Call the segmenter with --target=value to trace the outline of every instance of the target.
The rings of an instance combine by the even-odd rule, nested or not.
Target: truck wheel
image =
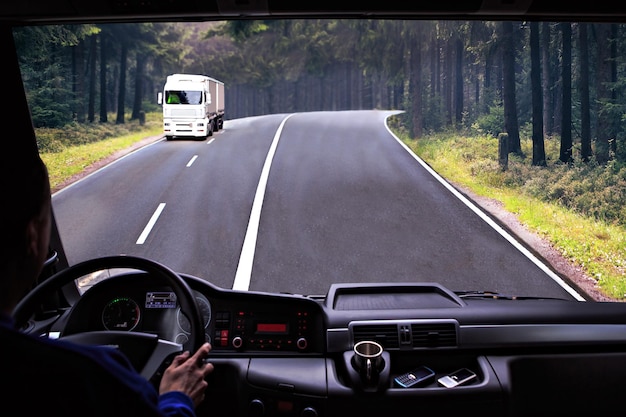
[[[172,139],[172,136],[166,135],[165,138],[168,142],[169,141]]]

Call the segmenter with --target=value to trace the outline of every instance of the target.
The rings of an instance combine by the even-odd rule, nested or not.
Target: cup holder
[[[355,344],[353,350],[344,352],[344,361],[351,385],[357,390],[367,392],[376,392],[385,390],[389,386],[390,364],[390,357],[389,353],[385,351],[381,345],[373,341],[362,341]]]

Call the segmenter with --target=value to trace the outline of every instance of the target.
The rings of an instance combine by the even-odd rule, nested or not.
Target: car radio
[[[309,337],[312,326],[311,312],[298,310],[274,312],[258,312],[242,310],[232,312],[224,311],[217,311],[215,315],[215,326],[213,344],[215,349],[226,349],[272,351],[307,351],[310,342]]]

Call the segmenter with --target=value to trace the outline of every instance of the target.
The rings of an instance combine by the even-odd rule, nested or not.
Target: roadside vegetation
[[[118,152],[128,148],[147,137],[162,134],[162,113],[147,113],[145,123],[141,123],[137,120],[132,120],[123,124],[117,124],[113,122],[99,123],[74,123],[61,128],[36,128],[35,131],[40,155],[48,167],[52,192],[56,191],[69,180],[91,166]]]
[[[622,301],[626,299],[626,204],[626,165],[615,162],[604,165],[576,162],[565,164],[559,162],[560,141],[556,138],[546,138],[547,166],[533,166],[530,158],[511,154],[505,171],[498,163],[498,139],[488,135],[461,135],[457,133],[440,133],[414,139],[403,129],[396,126],[396,134],[419,156],[441,175],[454,184],[482,196],[500,201],[506,210],[515,214],[524,225],[547,240],[567,258],[596,280],[598,286],[605,295],[613,299]],[[523,155],[532,155],[532,139],[522,138],[521,142]]]

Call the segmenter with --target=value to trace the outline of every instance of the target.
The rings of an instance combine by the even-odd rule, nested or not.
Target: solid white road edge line
[[[163,210],[166,204],[167,203],[160,203],[156,210],[153,214],[151,218],[136,242],[139,245],[143,244],[146,240],[151,231]]]
[[[454,195],[473,211],[477,215],[488,224],[524,255],[578,301],[585,301],[585,299],[562,279],[542,262],[525,247],[521,244],[511,235],[462,194],[435,171],[419,157],[403,142],[389,129],[385,118],[385,125],[388,131],[405,150],[425,169]]]
[[[249,288],[256,245],[261,211],[272,161],[284,126],[286,122],[293,114],[289,114],[281,123],[274,137],[263,166],[254,199],[247,229],[232,289],[237,290],[247,291]]]

